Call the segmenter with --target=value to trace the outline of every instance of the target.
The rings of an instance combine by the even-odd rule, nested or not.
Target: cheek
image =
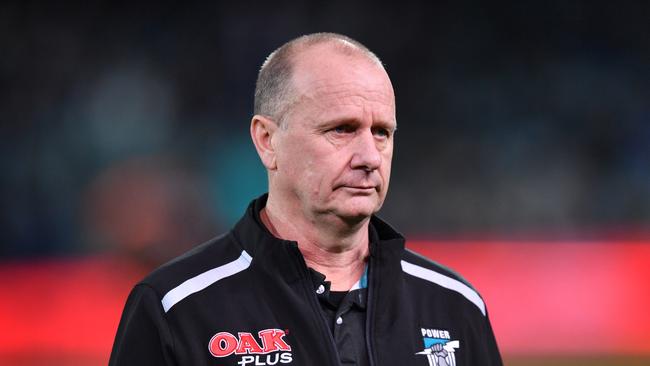
[[[382,172],[386,180],[388,180],[390,174],[392,161],[392,146],[389,147],[389,148],[385,150],[382,154],[383,155],[382,162],[382,168],[383,172]]]
[[[299,146],[294,146],[290,149],[286,149],[282,157],[285,167],[284,172],[287,179],[291,181],[294,186],[299,190],[303,192],[309,192],[310,195],[318,195],[322,190],[322,185],[324,180],[323,173],[324,169],[323,165],[326,159],[321,159],[319,154],[314,149],[302,144]]]
[[[312,156],[308,163],[304,166],[304,170],[297,173],[301,175],[301,179],[303,187],[309,190],[314,198],[318,197],[319,200],[327,199],[327,197],[332,194],[334,186],[341,181],[341,177],[345,175],[345,170],[342,160],[335,154],[320,155]]]
[[[302,171],[312,164],[311,154],[307,146],[298,139],[292,139],[294,138],[284,141],[281,149],[278,153],[278,157],[279,163],[283,165],[285,172],[293,176],[298,175]]]

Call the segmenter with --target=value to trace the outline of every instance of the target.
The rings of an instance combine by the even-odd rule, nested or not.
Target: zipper
[[[329,341],[329,346],[330,350],[328,353],[331,357],[332,365],[341,366],[335,341],[320,307],[320,304],[315,292],[311,287],[311,281],[309,271],[304,260],[304,258],[296,245],[291,247],[298,262],[305,279],[308,279],[302,281],[304,289],[309,293],[308,298],[310,304],[316,316],[316,318],[321,320],[316,322],[320,324],[321,331],[326,334],[326,337]]]
[[[377,284],[377,279],[375,273],[373,256],[371,255],[368,266],[367,306],[366,321],[366,346],[367,348],[369,365],[372,366],[376,365],[374,352],[373,349],[372,328],[374,316],[374,298],[375,298],[373,289]],[[379,250],[377,247],[375,250]]]

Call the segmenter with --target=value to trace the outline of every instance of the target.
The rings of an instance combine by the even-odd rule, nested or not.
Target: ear
[[[253,115],[251,122],[250,131],[253,142],[263,164],[268,170],[275,170],[277,167],[275,150],[272,141],[274,135],[278,128],[278,125],[272,120],[267,117],[259,115]]]

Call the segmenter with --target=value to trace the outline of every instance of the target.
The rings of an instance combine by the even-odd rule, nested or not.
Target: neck
[[[269,195],[266,207],[260,212],[261,219],[265,226],[278,238],[296,241],[301,252],[308,266],[324,274],[331,283],[331,291],[347,291],[359,280],[364,271],[369,251],[369,243],[368,232],[369,218],[355,225],[332,225],[328,222],[311,222],[301,215],[291,215],[290,211],[283,210],[274,204]]]

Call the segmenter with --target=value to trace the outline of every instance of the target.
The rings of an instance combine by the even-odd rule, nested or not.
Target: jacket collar
[[[247,253],[253,257],[253,265],[257,263],[263,267],[272,266],[269,270],[275,272],[279,270],[288,282],[293,282],[308,275],[307,267],[295,241],[284,240],[276,237],[266,228],[260,217],[260,211],[266,205],[268,194],[264,194],[251,202],[248,207],[245,214],[235,226],[232,231],[233,235]],[[380,256],[386,259],[391,259],[399,265],[400,253],[404,248],[404,237],[387,223],[374,215],[370,219],[369,231],[370,253],[372,259]]]

